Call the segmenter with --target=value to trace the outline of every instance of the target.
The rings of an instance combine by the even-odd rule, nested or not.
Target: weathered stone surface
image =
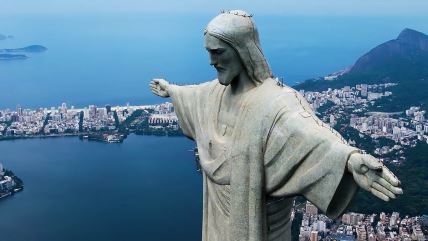
[[[359,186],[386,200],[401,192],[398,180],[373,157],[361,154],[359,150],[348,145],[338,133],[322,122],[315,116],[306,100],[296,91],[289,87],[278,85],[263,54],[255,25],[250,15],[242,10],[223,12],[209,23],[205,32],[205,46],[209,54],[210,62],[217,70],[218,79],[198,85],[182,86],[172,85],[162,79],[154,79],[150,85],[153,93],[163,97],[171,97],[181,126],[185,135],[197,142],[203,176],[203,220],[202,241],[237,241],[290,240],[290,213],[294,196],[303,195],[325,213],[331,217],[336,217],[344,211]],[[382,183],[382,188],[377,187],[375,183]]]

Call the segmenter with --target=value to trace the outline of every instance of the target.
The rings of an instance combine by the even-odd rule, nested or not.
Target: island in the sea
[[[0,49],[0,52],[23,52],[32,53],[39,52],[43,52],[48,50],[47,48],[41,45],[31,45],[21,48],[12,48]]]
[[[30,57],[25,54],[22,53],[38,53],[42,52],[47,51],[47,48],[41,45],[31,45],[26,47],[20,48],[10,48],[0,49],[0,60],[20,60],[29,58]],[[21,53],[19,54],[11,54],[13,53]]]
[[[12,35],[8,35],[0,34],[0,40],[4,40],[8,38],[13,38],[13,36]]]
[[[0,54],[0,60],[20,60],[30,58],[26,55],[20,54]]]
[[[12,171],[4,169],[2,164],[0,162],[0,199],[11,195],[22,190],[24,186],[22,180],[15,175]]]

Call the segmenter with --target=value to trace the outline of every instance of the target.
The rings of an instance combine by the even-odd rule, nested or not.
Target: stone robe
[[[169,91],[181,127],[185,135],[196,141],[203,173],[203,222],[202,241],[239,241],[290,240],[291,212],[293,197],[302,195],[330,217],[335,218],[343,212],[357,190],[357,185],[350,174],[346,170],[347,161],[350,155],[358,150],[348,145],[339,134],[318,119],[311,110],[308,104],[298,92],[288,87],[279,87],[274,79],[267,79],[260,85],[244,94],[244,99],[236,118],[235,127],[223,126],[219,128],[217,123],[223,97],[226,87],[219,84],[217,80],[198,85],[182,86],[171,86]],[[231,134],[226,138],[226,132]]]

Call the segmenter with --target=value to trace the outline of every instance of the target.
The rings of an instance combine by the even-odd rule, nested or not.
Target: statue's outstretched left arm
[[[372,193],[375,196],[385,201],[389,201],[391,199],[395,199],[396,195],[403,194],[403,190],[400,186],[400,182],[394,174],[377,159],[371,155],[358,153],[352,153],[348,161],[347,166],[348,171],[352,174],[355,181],[360,187],[367,191]]]

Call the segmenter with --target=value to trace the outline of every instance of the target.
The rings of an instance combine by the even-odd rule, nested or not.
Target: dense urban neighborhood
[[[121,142],[131,131],[140,134],[167,135],[180,135],[180,131],[173,107],[171,103],[165,103],[157,105],[131,106],[130,105],[113,107],[109,105],[102,107],[91,105],[82,109],[78,109],[72,106],[69,109],[65,103],[58,107],[32,109],[26,109],[18,105],[16,110],[0,110],[0,140],[37,137],[48,137],[78,135],[85,139],[102,140],[108,142]]]
[[[391,113],[374,111],[379,100],[394,95],[389,89],[398,83],[387,83],[374,85],[362,84],[318,92],[314,91],[300,91],[319,118],[341,133],[349,144],[359,147],[378,157],[383,161],[399,167],[406,159],[405,150],[413,148],[419,143],[424,142],[428,143],[428,121],[424,118],[425,110],[418,106],[413,106],[400,112]],[[109,106],[100,107],[93,105],[79,109],[72,106],[69,108],[64,102],[60,107],[40,108],[35,110],[27,109],[17,106],[16,110],[0,110],[0,140],[37,137],[78,136],[82,139],[102,141],[110,143],[122,142],[129,133],[149,135],[167,135],[171,136],[182,135],[172,103],[167,102],[158,105],[124,106]],[[408,241],[412,240],[423,241],[427,232],[428,216],[402,216],[399,212],[370,214],[364,213],[345,213],[339,220],[331,220],[326,216],[318,213],[318,209],[310,203],[295,204],[293,216],[294,225],[298,225],[298,234],[295,239],[300,241],[331,240],[399,240]],[[15,189],[16,184],[12,178],[3,174],[0,183],[4,195]],[[363,143],[369,143],[370,149]]]
[[[383,240],[396,240],[409,241],[413,240],[422,241],[426,240],[422,228],[428,228],[428,216],[423,216],[411,217],[407,215],[403,217],[398,212],[388,213],[382,212],[378,214],[347,213],[343,214],[341,218],[333,220],[322,214],[318,213],[318,208],[309,202],[296,205],[293,215],[299,222],[299,230],[298,241],[304,241],[331,240],[342,240],[349,241],[356,240],[361,241],[366,240],[370,241]]]
[[[352,86],[346,86],[340,89],[330,89],[321,92],[305,91],[300,91],[308,101],[313,109],[323,121],[341,132],[348,127],[355,129],[358,133],[359,138],[367,137],[374,145],[373,154],[381,158],[385,161],[389,161],[398,164],[402,163],[405,159],[403,149],[408,148],[415,147],[418,142],[424,142],[428,143],[428,122],[424,116],[426,111],[417,106],[413,106],[408,109],[393,113],[372,111],[373,107],[377,106],[377,100],[392,96],[392,92],[388,91],[389,88],[398,85],[395,83],[387,83],[371,85],[363,84]],[[356,145],[355,136],[346,136],[349,144]]]

